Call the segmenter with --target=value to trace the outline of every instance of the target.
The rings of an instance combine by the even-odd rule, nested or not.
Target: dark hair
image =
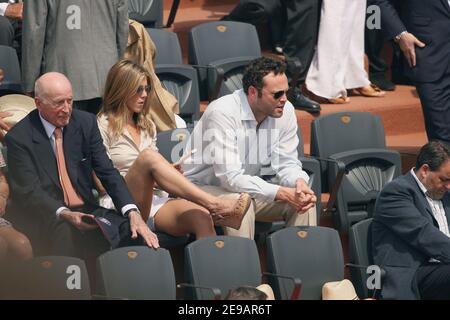
[[[444,163],[450,159],[450,146],[448,143],[438,140],[432,140],[421,148],[416,161],[416,170],[423,166],[424,164],[428,165],[431,171],[437,171]]]
[[[286,64],[282,61],[275,60],[271,58],[262,57],[252,61],[246,68],[243,75],[243,88],[245,93],[248,94],[248,90],[251,85],[258,89],[259,93],[262,89],[264,84],[262,79],[267,75],[272,72],[276,75],[285,73],[286,68]]]
[[[264,292],[257,289],[253,287],[242,286],[234,289],[231,289],[225,298],[225,300],[267,300],[267,296]]]

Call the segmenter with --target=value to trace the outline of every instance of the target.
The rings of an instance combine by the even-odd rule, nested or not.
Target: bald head
[[[43,75],[36,80],[35,85],[35,96],[37,97],[44,98],[49,97],[56,91],[70,89],[68,90],[72,91],[72,87],[70,82],[65,75],[57,72],[48,72]]]
[[[50,72],[41,76],[35,83],[35,102],[41,116],[50,123],[58,127],[63,127],[69,123],[70,118],[72,111],[73,96],[71,83],[63,74],[55,72]]]

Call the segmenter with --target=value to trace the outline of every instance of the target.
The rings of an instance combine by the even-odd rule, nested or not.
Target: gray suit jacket
[[[382,298],[387,299],[416,299],[420,298],[415,277],[418,267],[429,262],[429,258],[434,258],[446,264],[450,264],[450,238],[439,230],[438,224],[433,215],[430,207],[423,193],[412,175],[409,173],[398,178],[386,185],[378,197],[375,207],[372,228],[372,245],[375,264],[381,266],[387,273],[382,285]],[[442,200],[448,222],[450,226],[450,194],[448,191]]]
[[[51,71],[57,71],[67,75],[73,86],[74,100],[86,100],[102,96],[107,74],[110,68],[123,54],[126,48],[128,35],[128,0],[24,0],[23,34],[22,41],[22,71],[24,88],[27,92],[34,91],[34,82],[41,74]]]

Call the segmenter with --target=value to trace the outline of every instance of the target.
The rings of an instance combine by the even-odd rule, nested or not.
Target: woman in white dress
[[[175,236],[191,233],[195,234],[197,239],[215,235],[214,222],[233,213],[239,212],[243,215],[247,210],[251,200],[249,194],[243,193],[237,201],[218,198],[203,191],[186,179],[173,165],[169,163],[157,152],[156,143],[156,128],[149,115],[150,103],[149,95],[153,94],[151,78],[147,71],[141,66],[129,60],[121,60],[114,65],[109,72],[106,83],[102,107],[98,116],[98,123],[105,147],[114,165],[124,177],[128,187],[133,196],[144,219],[153,230],[162,231]],[[100,199],[100,205],[110,209],[114,207],[111,198],[105,193]],[[167,197],[167,194],[157,189],[154,193],[155,182],[159,188],[179,197],[175,199]]]
[[[313,93],[318,100],[324,99],[329,103],[345,103],[350,102],[346,91],[351,88],[353,93],[369,97],[382,97],[386,94],[370,82],[364,67],[364,34],[366,11],[366,0],[323,0],[322,5],[317,49],[306,78],[306,88]]]

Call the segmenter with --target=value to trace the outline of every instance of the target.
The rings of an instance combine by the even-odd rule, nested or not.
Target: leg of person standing
[[[291,83],[291,90],[289,96],[289,100],[296,108],[315,113],[320,112],[320,105],[316,102],[309,99],[303,95],[298,87],[305,83],[306,76],[314,54],[317,41],[320,12],[320,0],[282,0],[286,10],[286,29],[284,53],[287,59],[292,58],[298,58],[302,64],[302,68],[297,83]],[[292,75],[296,71],[290,70],[288,62],[288,72]]]
[[[10,20],[4,16],[0,16],[0,45],[8,46],[12,47],[13,46],[14,34],[14,28]]]
[[[368,58],[369,62],[369,80],[374,84],[378,86],[381,90],[392,91],[395,89],[395,84],[388,79],[387,79],[385,74],[388,69],[388,66],[384,59],[381,56],[381,52],[385,43],[383,34],[381,29],[376,29],[377,25],[373,26],[366,25],[365,30],[365,52]],[[371,9],[372,4],[372,0],[367,1],[366,21],[370,18],[373,13]]]
[[[450,144],[450,94],[449,96],[450,88],[450,67],[443,77],[437,81],[429,83],[415,83],[421,102],[424,116],[426,132],[429,140],[436,139],[442,140]]]

